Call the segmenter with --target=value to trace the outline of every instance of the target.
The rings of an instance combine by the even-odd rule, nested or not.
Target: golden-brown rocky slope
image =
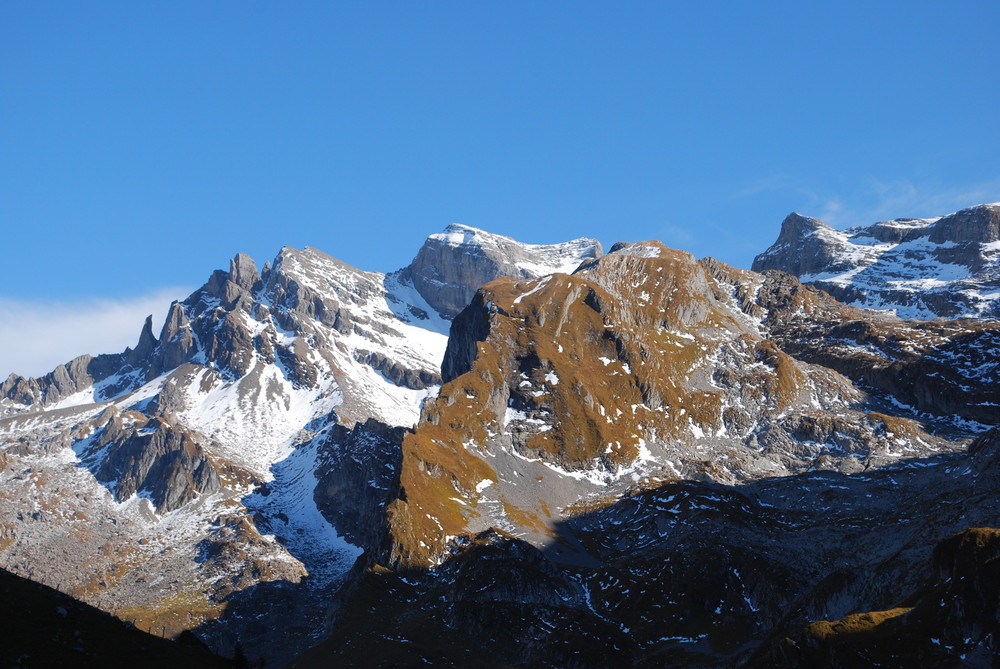
[[[974,373],[996,373],[946,355],[952,337],[961,336],[965,346],[991,347],[999,326],[993,321],[917,323],[847,307],[783,274],[742,272],[712,260],[701,261],[655,242],[616,245],[605,257],[585,263],[574,275],[556,274],[529,282],[503,278],[484,286],[453,324],[442,372],[445,382],[437,399],[425,405],[418,427],[404,439],[399,497],[389,507],[386,563],[418,566],[440,563],[459,538],[495,527],[542,547],[552,544],[555,524],[574,513],[607,503],[632,490],[681,479],[737,483],[819,469],[855,473],[910,457],[953,451],[966,443],[960,438],[950,441],[929,432],[920,410],[944,414],[954,402],[932,391],[924,404],[906,382],[910,375],[947,367],[952,377],[929,381],[939,390],[962,388],[985,406],[966,410],[966,435],[983,428],[997,389]],[[909,390],[919,408],[905,406]]]

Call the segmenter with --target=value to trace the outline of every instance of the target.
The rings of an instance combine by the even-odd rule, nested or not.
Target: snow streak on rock
[[[814,284],[847,303],[860,307],[892,311],[901,317],[927,319],[938,317],[1000,318],[1000,202],[968,208],[946,216],[927,219],[899,219],[837,231],[818,220],[793,213],[784,220],[778,241],[754,260],[753,270],[778,269],[798,276],[802,282]]]

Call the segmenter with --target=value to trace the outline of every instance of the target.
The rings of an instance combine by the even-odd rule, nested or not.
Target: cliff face
[[[162,418],[148,418],[139,412],[122,414],[112,409],[102,427],[74,446],[83,461],[91,463],[96,479],[108,483],[117,502],[123,502],[138,494],[149,497],[158,513],[162,514],[177,510],[202,495],[210,495],[221,491],[222,486],[218,471],[195,436],[184,430],[170,425]]]
[[[523,244],[512,239],[459,224],[452,224],[442,233],[430,235],[410,265],[403,272],[432,307],[445,318],[453,318],[469,303],[478,287],[501,277],[534,278],[557,272],[570,273],[585,260],[599,257],[602,253],[601,244],[595,240],[583,238],[559,244],[543,245]]]
[[[251,634],[243,646],[249,654],[281,662],[314,641],[325,620],[324,597],[344,581],[360,553],[381,545],[385,504],[398,493],[401,430],[416,423],[422,402],[437,391],[450,320],[439,315],[444,303],[474,292],[480,282],[509,273],[532,278],[601,253],[593,239],[552,245],[528,245],[470,228],[454,227],[431,237],[411,266],[390,274],[361,271],[315,249],[284,248],[260,270],[250,257],[240,253],[187,298],[172,304],[158,335],[147,318],[135,347],[118,354],[79,357],[38,379],[10,376],[0,387],[0,564],[73,593],[144,627],[174,633],[196,627],[227,653],[251,625],[268,625],[269,634]],[[444,292],[429,289],[439,260],[448,273]]]
[[[967,317],[999,318],[1000,311],[1000,202],[970,207],[946,216],[929,219],[898,219],[838,231],[817,220],[792,213],[784,220],[777,242],[754,259],[753,270],[758,271],[776,269],[795,275],[803,282],[816,285],[843,302],[860,307],[893,311],[904,318]]]
[[[805,276],[827,271],[848,271],[852,266],[850,248],[843,235],[818,219],[804,216],[794,211],[783,220],[778,238],[772,246],[754,260],[753,271],[763,271],[769,269],[778,269],[797,276]]]
[[[912,321],[847,305],[785,273],[743,271],[651,242],[615,245],[605,256],[591,240],[535,247],[459,225],[431,238],[411,266],[389,275],[357,270],[314,249],[285,249],[261,270],[243,254],[170,312],[158,337],[147,320],[135,348],[112,356],[82,357],[39,379],[9,378],[0,391],[0,558],[7,567],[72,593],[143,627],[175,634],[194,627],[227,653],[239,639],[248,653],[279,663],[334,631],[315,661],[370,667],[374,648],[383,662],[504,665],[607,666],[717,665],[744,662],[759,644],[795,634],[811,622],[895,608],[917,587],[934,543],[962,529],[994,524],[1000,387],[1000,323],[988,319]],[[870,234],[898,245],[927,238],[915,224],[878,226]],[[839,235],[809,218],[789,220],[785,237]],[[951,236],[973,236],[980,219],[955,219]]]
[[[892,463],[902,456],[926,455],[955,449],[898,408],[905,403],[949,421],[953,415],[986,423],[996,422],[996,322],[915,324],[846,307],[785,275],[744,273],[712,260],[697,262],[689,255],[652,242],[614,247],[607,256],[583,265],[574,275],[557,274],[530,282],[502,279],[485,286],[454,322],[442,369],[446,382],[436,400],[426,405],[415,431],[404,438],[400,498],[389,506],[392,547],[387,563],[425,565],[443,560],[452,538],[497,526],[543,548],[551,542],[553,527],[584,499],[619,496],[631,488],[680,478],[735,483],[818,468],[851,473]],[[922,375],[935,380],[916,385]]]

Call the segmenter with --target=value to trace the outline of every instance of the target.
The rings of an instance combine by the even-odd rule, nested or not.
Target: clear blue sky
[[[457,221],[536,243],[591,235],[605,242],[658,238],[670,245],[746,267],[776,237],[781,219],[794,209],[842,226],[891,217],[935,215],[1000,196],[1000,2],[867,2],[287,2],[48,2],[5,0],[0,5],[0,225],[6,278],[0,298],[33,302],[136,298],[172,286],[196,286],[239,250],[263,263],[284,246],[314,246],[361,268],[388,271],[407,264],[426,235]]]

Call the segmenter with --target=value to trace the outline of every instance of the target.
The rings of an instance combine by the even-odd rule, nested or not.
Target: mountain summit
[[[368,533],[342,504],[326,513],[341,525],[335,528],[312,500],[322,471],[326,488],[381,480],[396,456],[371,464],[375,471],[343,471],[356,461],[341,458],[330,438],[375,439],[379,433],[416,424],[422,402],[436,394],[452,316],[481,284],[507,274],[533,279],[554,271],[569,271],[602,253],[598,241],[582,239],[562,244],[530,245],[462,225],[429,237],[410,266],[388,274],[358,270],[314,248],[284,248],[262,268],[241,252],[185,300],[172,303],[157,337],[150,318],[143,325],[136,347],[117,354],[79,357],[36,379],[12,375],[0,385],[0,455],[28,465],[39,475],[25,479],[11,469],[0,497],[0,525],[10,528],[2,563],[23,575],[51,584],[148,628],[184,629],[214,618],[242,592],[265,582],[303,583],[297,609],[320,620],[323,611],[311,597],[340,583],[361,550],[343,539]],[[195,611],[180,622],[167,602],[179,591]],[[129,566],[114,578],[94,577],[124,556]],[[38,507],[65,509],[72,521],[34,512]],[[291,615],[275,631],[302,626],[303,618]],[[287,642],[283,658],[309,642],[308,638]],[[144,584],[172,579],[169,591]],[[52,551],[59,559],[36,561],[39,552]]]
[[[478,287],[500,277],[533,278],[553,273],[571,273],[585,260],[601,257],[602,251],[600,243],[592,239],[582,238],[561,244],[543,245],[523,244],[512,239],[460,224],[451,224],[441,233],[430,235],[410,265],[402,271],[403,276],[409,279],[423,298],[445,318],[453,318],[470,302]]]
[[[817,616],[836,621],[857,610],[877,612],[915,589],[935,543],[971,525],[995,523],[1000,323],[989,319],[915,321],[848,305],[786,273],[744,271],[652,242],[617,243],[605,254],[594,239],[535,246],[457,224],[429,237],[408,267],[388,274],[358,270],[314,248],[284,248],[263,268],[241,253],[170,310],[158,334],[148,318],[134,347],[113,355],[82,356],[37,379],[10,376],[0,387],[0,565],[168,637],[193,629],[215,649],[277,664],[296,659],[300,666],[637,666],[737,664],[774,634],[794,634]],[[926,230],[931,224],[883,225],[890,242],[991,254],[989,209]],[[775,260],[794,260],[800,241],[813,249],[800,271],[839,264],[857,242],[815,220],[794,214],[786,220]]]
[[[970,207],[949,215],[927,219],[898,219],[838,231],[818,220],[793,213],[784,220],[777,242],[753,260],[753,271],[776,269],[798,276],[802,282],[816,285],[846,303],[862,307],[895,311],[900,316],[913,318],[1000,317],[1000,202]]]

